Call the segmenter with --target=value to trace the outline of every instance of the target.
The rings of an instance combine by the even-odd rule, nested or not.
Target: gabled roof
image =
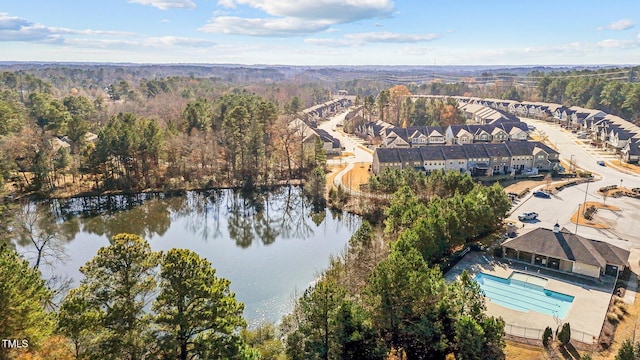
[[[398,150],[398,154],[401,161],[405,163],[410,162],[422,162],[422,158],[420,152],[413,150],[415,149],[407,148],[399,148],[401,149],[396,149]]]
[[[556,234],[552,229],[538,228],[516,238],[505,241],[502,246],[522,251],[543,255],[560,259],[578,262],[603,268],[608,264],[620,266],[626,266],[628,261],[629,252],[613,245],[603,242],[589,239],[571,233],[564,228]]]
[[[332,136],[326,131],[322,129],[315,129],[315,131],[323,142],[332,144],[332,148],[340,148],[341,146],[340,141]]]
[[[467,159],[467,155],[464,150],[464,146],[462,145],[449,145],[451,146],[447,146],[441,147],[444,158],[454,160]]]
[[[401,159],[398,152],[399,149],[395,148],[376,148],[374,152],[374,156],[377,156],[380,163],[392,163],[401,162]]]
[[[463,147],[465,154],[466,152],[467,158],[489,158],[490,156],[487,152],[485,146],[485,144],[464,144]]]
[[[421,156],[423,161],[444,160],[444,156],[440,146],[428,146],[426,147],[420,147],[418,151],[418,152]]]
[[[492,143],[490,144],[485,144],[485,151],[486,149],[488,155],[492,157],[505,156],[511,156],[511,154],[506,144],[504,143]]]

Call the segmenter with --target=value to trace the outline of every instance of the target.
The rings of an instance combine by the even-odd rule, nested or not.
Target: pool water
[[[564,319],[575,297],[568,295],[545,289],[543,284],[547,284],[545,279],[515,272],[507,279],[483,273],[479,273],[474,277],[475,281],[479,284],[487,299],[492,302],[511,309],[525,312],[532,311]]]

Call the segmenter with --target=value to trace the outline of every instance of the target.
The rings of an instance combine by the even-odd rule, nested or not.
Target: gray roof
[[[487,152],[485,148],[485,144],[481,144],[477,143],[479,144],[465,144],[464,143],[463,148],[468,158],[489,158],[490,156]]]
[[[620,248],[605,242],[589,239],[574,234],[564,229],[556,233],[550,229],[539,228],[515,238],[505,241],[502,246],[522,251],[543,255],[560,259],[578,262],[603,268],[608,264],[620,266],[626,266],[629,258],[629,251]]]
[[[397,148],[376,148],[374,152],[374,157],[377,156],[380,163],[390,163],[401,162],[401,160],[398,153]]]
[[[445,159],[456,159],[454,160],[462,159],[466,159],[468,158],[466,153],[465,153],[463,145],[451,145],[449,146],[442,146],[440,147],[444,156]]]
[[[376,148],[375,153],[380,163],[400,162],[451,159],[460,159],[489,158],[495,156],[514,156],[533,155],[534,148],[539,148],[544,150],[551,154],[558,154],[558,152],[539,142],[512,141],[501,143],[482,143],[455,145],[438,145],[408,148]]]
[[[489,144],[485,144],[485,149],[489,155],[490,156],[492,157],[511,156],[511,154],[506,144],[504,143],[493,143]]]
[[[422,156],[423,161],[432,160],[444,160],[445,158],[441,149],[443,147],[441,146],[429,146],[425,147],[421,147],[416,149],[418,153]]]

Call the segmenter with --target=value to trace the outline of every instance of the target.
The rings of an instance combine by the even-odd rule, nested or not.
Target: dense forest
[[[389,204],[384,207],[384,230],[365,221],[352,237],[347,250],[333,259],[330,267],[314,287],[307,289],[299,300],[296,310],[283,321],[282,328],[286,341],[285,353],[289,359],[387,359],[390,353],[400,359],[443,359],[450,353],[458,359],[504,359],[504,321],[486,316],[484,300],[477,283],[465,272],[456,282],[446,283],[440,269],[447,266],[447,257],[453,250],[466,245],[500,228],[510,203],[500,186],[485,187],[474,182],[469,175],[452,172],[435,171],[428,176],[410,170],[402,172],[385,172],[373,182],[390,185],[384,188],[393,194]],[[479,224],[471,232],[471,224]]]
[[[538,82],[538,88],[539,96],[542,101],[562,104],[570,106],[579,106],[592,109],[598,109],[624,118],[631,121],[640,120],[640,85],[638,77],[639,66],[622,69],[611,69],[595,71],[587,70],[545,74]]]
[[[124,72],[114,83],[104,83],[104,70],[55,69],[45,80],[25,72],[5,72],[0,75],[0,183],[9,192],[17,194],[35,192],[45,196],[63,196],[89,192],[118,191],[165,190],[213,187],[270,185],[302,178],[315,166],[312,152],[300,151],[301,137],[287,126],[288,122],[302,107],[328,100],[330,91],[317,84],[283,83],[279,84],[247,83],[240,88],[217,78],[172,77],[140,80],[137,84],[122,78],[135,77]],[[295,100],[294,112],[289,104]]]

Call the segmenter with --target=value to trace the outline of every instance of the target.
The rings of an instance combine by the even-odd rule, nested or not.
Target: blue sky
[[[640,64],[640,0],[618,0],[606,3],[601,0],[485,0],[440,0],[106,0],[2,0],[0,4],[0,61],[66,61],[89,62],[273,64],[306,65],[472,65]]]

